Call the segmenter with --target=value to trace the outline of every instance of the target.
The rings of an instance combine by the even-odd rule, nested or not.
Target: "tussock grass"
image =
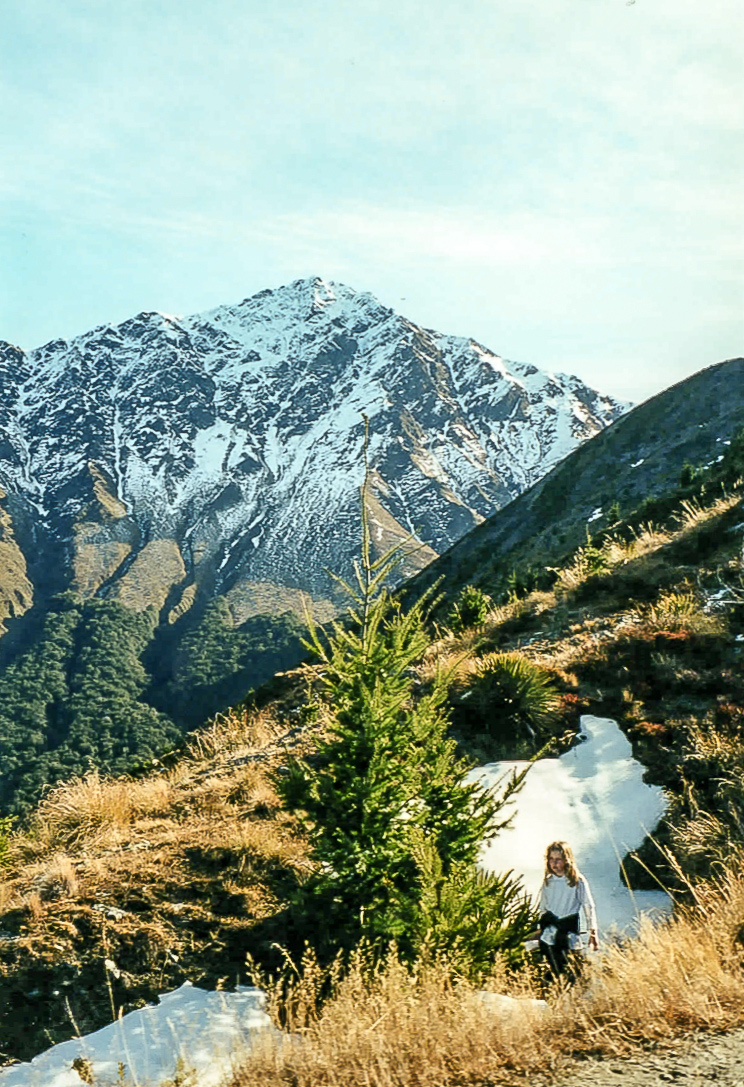
[[[137,780],[123,778],[107,779],[94,770],[83,776],[57,785],[47,791],[34,812],[29,825],[32,837],[42,849],[67,848],[80,848],[113,836],[137,817],[167,811],[171,800],[170,784],[162,777],[153,777]]]
[[[741,503],[741,493],[725,493],[708,505],[704,505],[698,498],[686,499],[682,501],[674,519],[683,531],[722,515]]]
[[[50,861],[43,865],[35,881],[40,885],[40,892],[43,898],[76,897],[79,889],[79,882],[74,863],[70,856],[65,853],[58,853]]]
[[[537,619],[544,614],[548,617],[557,604],[556,595],[551,591],[534,591],[526,597],[513,599],[492,609],[481,626],[469,628],[458,635],[448,632],[429,648],[418,670],[422,682],[431,682],[438,672],[448,674],[450,682],[456,686],[466,681],[477,667],[478,659],[491,650],[498,642],[503,629],[516,622]]]
[[[556,578],[554,590],[558,599],[567,597],[574,593],[591,578],[609,574],[618,568],[648,557],[658,552],[673,540],[672,533],[649,522],[631,530],[629,539],[615,534],[605,538],[600,546],[589,542],[576,550],[569,565],[555,570]]]
[[[673,533],[652,522],[648,521],[631,530],[632,534],[631,539],[626,543],[622,545],[625,559],[630,560],[642,557],[653,553],[670,543],[673,538]]]
[[[2,880],[0,883],[0,916],[10,909],[14,901],[16,894],[16,889],[12,880]]]
[[[247,874],[243,878],[250,878],[252,867],[273,864],[280,867],[306,871],[310,869],[305,842],[288,833],[283,824],[274,822],[264,825],[260,823],[247,822],[236,826],[229,840],[231,848],[242,857],[238,870],[241,875],[247,866]]]
[[[209,725],[190,734],[186,748],[188,757],[192,760],[199,761],[213,759],[222,755],[228,755],[244,748],[260,748],[265,746],[279,734],[280,729],[270,708],[256,710],[234,709],[222,714],[217,714]]]
[[[645,609],[636,609],[634,615],[650,629],[675,631],[686,630],[692,633],[703,634],[709,633],[714,634],[725,631],[725,624],[721,617],[709,615],[703,610],[703,604],[698,594],[688,587],[679,590],[661,593],[655,603]]]

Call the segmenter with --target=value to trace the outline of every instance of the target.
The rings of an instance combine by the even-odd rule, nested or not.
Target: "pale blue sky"
[[[148,309],[189,314],[315,273],[372,293],[413,320],[444,332],[474,337],[505,356],[577,374],[602,390],[638,400],[711,363],[744,352],[744,65],[744,7],[739,0],[335,0],[209,0],[5,0],[0,13],[1,242],[0,337],[28,348]]]

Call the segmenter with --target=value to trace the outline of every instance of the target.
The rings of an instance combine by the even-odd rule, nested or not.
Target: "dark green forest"
[[[239,701],[276,672],[297,663],[302,654],[301,638],[305,629],[291,613],[276,617],[256,616],[235,628],[226,602],[221,597],[209,603],[201,616],[163,632],[154,609],[138,614],[111,600],[85,600],[66,592],[53,599],[39,636],[0,675],[0,813],[21,814],[37,801],[44,785],[96,768],[105,773],[123,773],[145,765],[177,744],[183,733]]]

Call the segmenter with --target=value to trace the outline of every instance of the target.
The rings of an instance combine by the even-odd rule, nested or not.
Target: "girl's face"
[[[548,862],[551,872],[557,876],[563,876],[565,873],[566,864],[564,854],[559,850],[551,850],[548,856]]]

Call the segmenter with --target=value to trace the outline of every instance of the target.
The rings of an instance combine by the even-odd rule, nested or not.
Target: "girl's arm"
[[[589,932],[588,942],[590,949],[597,951],[598,945],[596,909],[591,891],[585,877],[581,876],[578,881],[577,885],[579,905],[584,911],[587,925]]]

